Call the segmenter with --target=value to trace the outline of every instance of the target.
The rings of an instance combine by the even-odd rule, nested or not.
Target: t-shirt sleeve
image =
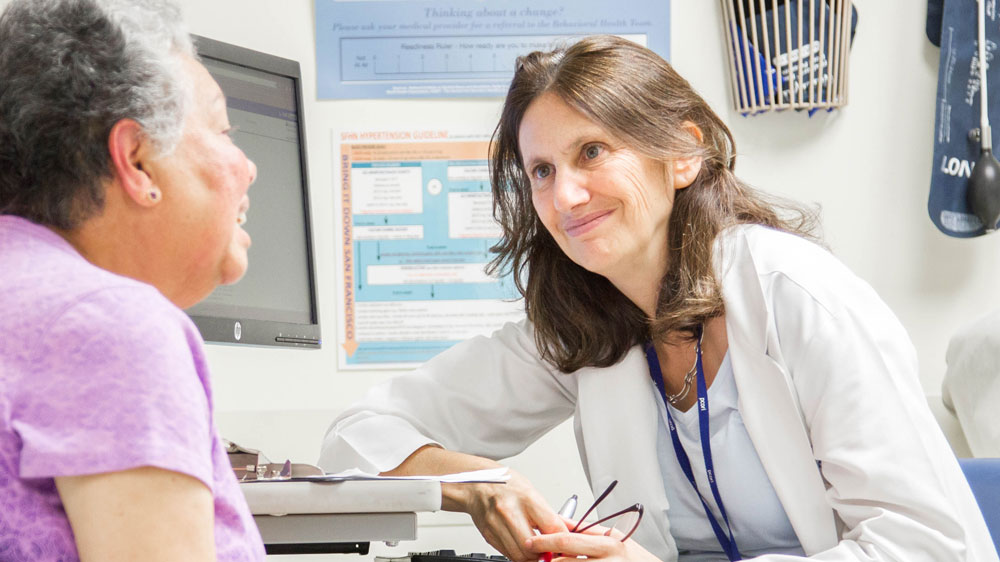
[[[182,313],[154,290],[143,286],[103,290],[88,294],[57,315],[37,345],[29,371],[20,380],[11,421],[22,442],[20,477],[25,478],[95,474],[152,466],[193,476],[212,488],[212,426],[200,340]]]

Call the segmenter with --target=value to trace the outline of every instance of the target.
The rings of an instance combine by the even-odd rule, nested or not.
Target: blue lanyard
[[[700,437],[708,480],[713,496],[728,530],[728,536],[723,530],[697,486],[689,458],[684,449],[672,418],[657,354],[651,341],[646,346],[646,356],[651,376],[664,401],[670,434],[678,461],[686,477],[693,487],[700,500],[717,539],[731,562],[742,560],[716,482],[710,444],[709,409],[707,389],[702,360],[700,340],[696,346],[697,392],[699,415],[699,423]]]

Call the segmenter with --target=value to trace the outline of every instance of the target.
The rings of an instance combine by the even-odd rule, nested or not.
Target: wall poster
[[[523,304],[510,278],[492,278],[483,269],[494,255],[489,248],[499,239],[500,229],[492,215],[492,200],[487,167],[488,138],[481,136],[458,136],[446,130],[357,131],[336,133],[335,146],[339,146],[341,216],[339,220],[340,267],[338,316],[339,320],[340,368],[396,368],[416,366],[456,343],[477,335],[488,335],[507,322],[523,319]]]
[[[646,46],[669,60],[669,0],[630,0],[625,10],[620,3],[589,0],[533,0],[529,2],[512,0],[315,0],[318,98],[323,99],[352,98],[485,97],[504,97],[518,56],[537,50],[546,50],[584,35],[603,33],[621,35]]]

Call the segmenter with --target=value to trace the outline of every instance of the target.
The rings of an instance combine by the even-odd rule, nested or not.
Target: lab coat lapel
[[[667,513],[668,504],[657,457],[657,433],[659,414],[644,352],[636,345],[618,364],[608,368],[586,368],[579,371],[579,410],[584,413],[578,419],[579,427],[578,438],[586,455],[590,482],[595,494],[599,493],[614,479],[620,480],[611,496],[602,504],[608,513],[637,502],[644,504],[645,512],[639,529],[633,537],[662,561],[676,560],[676,547],[671,536]]]
[[[780,349],[772,327],[761,284],[745,234],[741,232],[732,236],[722,255],[725,262],[721,275],[726,311],[727,336],[730,344],[729,352],[739,393],[739,407],[744,424],[767,474],[806,553],[810,555],[831,548],[837,544],[836,526],[832,509],[825,498],[825,485],[811,452],[812,448],[791,379],[780,364]]]

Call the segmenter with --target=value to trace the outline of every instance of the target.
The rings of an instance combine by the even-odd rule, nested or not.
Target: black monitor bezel
[[[321,347],[321,336],[313,232],[303,105],[301,70],[298,62],[192,34],[193,39],[199,58],[210,59],[286,77],[292,79],[298,109],[297,113],[300,161],[302,169],[303,210],[305,221],[309,286],[311,297],[310,322],[304,324],[241,318],[235,317],[227,318],[189,314],[206,342],[246,345],[317,348]]]

